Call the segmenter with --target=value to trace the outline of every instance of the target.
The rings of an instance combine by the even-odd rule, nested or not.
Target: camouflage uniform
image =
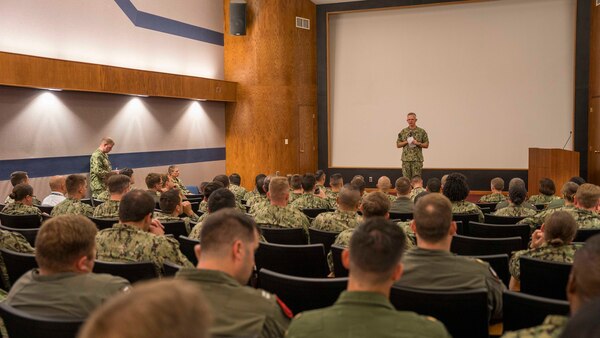
[[[110,200],[111,195],[109,191],[108,190],[104,190],[104,191],[94,198],[97,200],[106,201]]]
[[[504,334],[501,338],[532,338],[537,337],[550,338],[559,337],[567,324],[568,320],[568,317],[557,315],[548,315],[544,320],[543,324],[534,327],[523,329],[515,331],[510,331]]]
[[[311,193],[305,193],[289,205],[300,210],[303,209],[324,208],[326,209],[331,207],[328,201]]]
[[[189,233],[190,234],[186,237],[193,239],[200,240],[201,236],[200,236],[202,228],[202,222],[198,222],[191,230]],[[203,216],[206,215],[205,213]]]
[[[578,229],[595,229],[600,228],[600,215],[592,211],[578,208],[574,206],[567,206],[560,208],[546,209],[533,216],[528,217],[518,222],[518,224],[527,224],[533,229],[543,224],[547,216],[557,211],[566,211],[570,213],[574,218],[578,225]]]
[[[534,195],[529,197],[528,201],[532,204],[536,205],[537,204],[547,204],[559,198],[558,196],[551,195],[537,194],[539,195]]]
[[[531,209],[521,206],[523,205],[517,206],[513,205],[511,202],[510,206],[501,209],[494,212],[493,215],[500,216],[521,217],[525,216],[526,217],[535,215],[537,212]]]
[[[340,232],[347,229],[356,227],[362,219],[356,211],[343,211],[338,209],[332,212],[327,212],[319,214],[312,222],[312,228],[324,231],[336,232]]]
[[[288,203],[291,203],[297,199],[298,197],[302,196],[303,193],[294,193],[292,190],[289,194],[289,198]]]
[[[89,217],[93,216],[94,211],[93,207],[78,200],[69,197],[54,207],[51,213],[51,217],[68,214],[81,215],[87,216]]]
[[[21,234],[13,232],[0,229],[0,248],[6,249],[21,253],[34,253],[34,250],[29,243]],[[0,256],[0,269],[2,280],[5,290],[7,290],[10,288],[10,284],[7,270],[1,255]]]
[[[269,201],[266,194],[264,195],[258,194],[252,197],[246,201],[246,205],[247,207],[251,207],[256,203],[264,202],[265,201]]]
[[[391,212],[404,213],[412,213],[414,209],[414,205],[413,201],[409,198],[404,196],[400,196],[392,203],[389,211]]]
[[[16,202],[8,204],[4,208],[1,212],[8,215],[38,215],[40,218],[40,223],[42,220],[42,214],[41,210],[36,207],[32,206],[26,205],[20,202]]]
[[[229,189],[235,196],[236,200],[236,201],[241,202],[241,200],[243,200],[246,193],[247,193],[246,189],[238,185],[230,184]]]
[[[247,201],[249,201],[252,197],[260,195],[258,191],[255,189],[251,191],[248,191],[245,195],[243,199]]]
[[[249,214],[254,215],[259,211],[264,208],[270,205],[270,201],[267,199],[261,201],[253,203],[248,212]]]
[[[106,174],[112,171],[111,163],[108,158],[108,154],[104,153],[97,148],[91,156],[90,161],[90,186],[92,193],[92,197],[97,197],[103,191],[107,189],[104,180]]]
[[[416,196],[421,193],[426,191],[427,190],[422,187],[417,187],[413,189],[412,190],[410,195],[410,199],[414,202]],[[392,200],[391,200],[392,202],[394,201]],[[391,196],[390,194],[389,196]]]
[[[512,257],[509,264],[509,269],[512,276],[513,277],[518,280],[520,279],[520,265],[519,258],[524,257],[540,259],[547,261],[569,263],[573,263],[575,252],[583,246],[579,244],[568,244],[556,246],[547,244],[538,248],[518,251],[513,253]]]
[[[310,224],[308,218],[301,212],[289,206],[284,207],[272,205],[268,205],[259,211],[254,217],[257,224],[262,225],[267,225],[284,228],[296,228],[303,227],[307,233]]]
[[[93,217],[98,218],[119,218],[119,209],[120,201],[112,200],[108,200],[95,208],[93,213]]]
[[[119,223],[110,228],[102,230],[96,235],[97,259],[101,261],[116,262],[131,262],[152,261],[160,274],[162,267],[165,259],[179,265],[186,267],[193,267],[192,263],[180,252],[178,242],[174,239],[169,237],[156,235],[131,225]]]
[[[208,202],[206,200],[202,200],[199,204],[198,212],[199,211],[203,213],[207,213],[208,211]]]
[[[483,213],[479,207],[475,204],[467,201],[461,201],[459,202],[452,202],[452,213],[455,214],[478,214],[479,216],[478,220],[479,222],[483,222],[484,221],[484,217]]]
[[[550,209],[564,207],[565,205],[565,200],[562,198],[558,198],[550,202],[546,207],[546,209]]]
[[[501,193],[494,193],[486,195],[485,195],[480,198],[478,202],[479,203],[499,203],[507,200],[506,196],[505,196]]]
[[[174,184],[175,188],[177,188],[185,195],[191,194],[191,193],[186,187],[180,179],[175,177],[171,177],[171,179]]]
[[[507,200],[505,200],[501,202],[498,202],[496,206],[496,210],[497,210],[508,207],[509,205],[509,201]],[[538,210],[535,206],[527,201],[525,201],[520,205],[522,206],[533,210],[537,212]]]
[[[201,217],[194,213],[192,213],[192,215],[193,216],[180,218],[180,217],[170,215],[166,213],[160,212],[155,212],[153,218],[157,219],[162,222],[178,222],[182,221],[184,222],[187,233],[190,233],[190,221],[195,222],[199,222]]]
[[[4,202],[4,205],[8,205],[8,204],[16,202],[9,196],[7,196]],[[34,196],[32,196],[33,200],[33,202],[32,200],[33,205],[42,205],[42,203]]]
[[[403,147],[401,161],[402,159],[402,168],[403,176],[409,179],[416,175],[421,175],[422,168],[424,159],[423,160],[422,148],[416,146],[411,148],[408,144]],[[415,127],[415,129],[411,129],[407,126],[398,134],[397,143],[407,141],[408,137],[411,136],[417,141],[421,143],[425,143],[429,142],[427,134],[425,130],[419,127]]]

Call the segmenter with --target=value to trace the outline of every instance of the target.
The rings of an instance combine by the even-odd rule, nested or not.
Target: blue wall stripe
[[[224,34],[219,32],[160,16],[138,10],[130,0],[115,0],[116,3],[135,26],[165,33],[221,46],[224,46]]]
[[[204,149],[195,149],[164,151],[140,152],[113,154],[109,154],[109,158],[114,169],[126,167],[135,168],[139,168],[178,164],[217,161],[225,160],[225,148],[206,148]],[[45,177],[55,175],[89,172],[89,155],[83,156],[75,156],[6,160],[0,160],[0,180],[7,180],[13,171],[22,170],[28,172],[30,178],[39,177]]]

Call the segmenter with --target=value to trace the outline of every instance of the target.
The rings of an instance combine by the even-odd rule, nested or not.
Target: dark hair
[[[448,198],[441,194],[437,194],[431,193],[419,199],[418,203],[415,204],[413,215],[417,233],[424,241],[432,243],[437,243],[447,236],[449,231],[452,220],[452,206]]]
[[[443,194],[452,202],[457,202],[465,200],[469,194],[469,188],[464,175],[459,173],[452,173],[448,175],[448,176],[443,189]]]
[[[155,206],[155,200],[150,194],[145,191],[136,189],[131,191],[124,195],[120,202],[119,209],[119,220],[122,222],[138,222],[144,219],[149,214],[153,213]]]
[[[253,219],[238,210],[230,208],[226,208],[209,214],[203,222],[201,231],[202,245],[203,252],[219,251],[225,245],[231,245],[232,242],[237,239],[247,242],[252,242],[254,239],[254,231],[261,233],[259,228]]]
[[[20,201],[24,199],[25,197],[29,196],[33,196],[33,188],[29,184],[21,183],[13,187],[12,192],[9,196],[11,198],[16,201]]]
[[[551,179],[547,178],[541,178],[539,182],[539,192],[544,195],[550,196],[554,195],[556,191],[555,184]]]
[[[407,195],[411,190],[411,182],[408,178],[404,177],[401,177],[396,180],[395,184],[395,188],[398,194],[401,195]]]
[[[133,169],[125,167],[125,168],[120,169],[118,172],[118,174],[123,175],[125,175],[131,178],[134,172]]]
[[[312,192],[314,189],[316,183],[316,179],[314,175],[311,173],[307,173],[303,176],[302,181],[302,187],[305,192]]]
[[[362,197],[366,187],[366,184],[363,177],[361,175],[357,175],[351,180],[350,184],[356,189],[359,190],[359,191]]]
[[[565,200],[566,200],[570,202],[574,202],[574,197],[577,192],[579,185],[573,182],[569,181],[562,186],[561,192]]]
[[[145,181],[146,184],[148,189],[152,189],[154,188],[156,184],[160,184],[162,180],[161,174],[155,173],[150,173],[146,176]]]
[[[410,180],[411,184],[414,183],[422,182],[422,177],[419,175],[414,175]]]
[[[213,180],[214,181],[222,183],[224,188],[227,188],[230,184],[228,176],[223,174],[221,174],[214,177]]]
[[[578,295],[584,302],[600,297],[600,236],[598,234],[591,237],[585,242],[584,246],[576,251],[571,272],[571,277],[573,281],[575,289]]]
[[[388,213],[391,206],[391,203],[388,197],[383,193],[378,191],[374,191],[364,196],[362,202],[361,207],[364,218],[377,217],[384,217]]]
[[[427,191],[422,191],[422,192],[416,195],[413,202],[414,202],[415,205],[422,197],[423,197],[431,193]]]
[[[504,181],[502,178],[498,177],[491,179],[491,186],[493,186],[495,190],[500,190],[500,191],[504,189]]]
[[[322,170],[317,170],[315,174],[315,178],[317,181],[320,180],[325,177],[325,172]]]
[[[600,314],[600,298],[598,298],[581,305],[583,306],[572,316],[569,319],[560,336],[562,338],[583,338],[600,337],[600,321],[598,321],[598,317]]]
[[[343,179],[342,175],[338,173],[335,173],[330,176],[330,186],[338,186],[343,184]]]
[[[520,206],[525,200],[527,196],[527,192],[522,186],[518,185],[514,185],[509,188],[509,198],[512,203],[517,206]]]
[[[269,188],[271,180],[271,176],[266,176],[263,181],[263,189],[265,193],[269,192]]]
[[[426,189],[430,192],[435,193],[439,193],[441,190],[441,180],[435,177],[429,179],[426,184]]]
[[[72,174],[66,177],[66,187],[68,194],[76,194],[77,192],[81,187],[82,186],[86,184],[86,178],[84,175],[78,174]]]
[[[582,179],[584,178],[578,176],[574,176],[568,181],[575,183],[579,185],[586,183],[585,179]]]
[[[291,183],[290,184],[292,188],[293,189],[295,190],[303,188],[302,187],[302,176],[298,175],[299,174],[294,174],[291,179]]]
[[[265,195],[266,193],[266,191],[264,189],[264,181],[266,177],[266,175],[262,174],[260,174],[256,176],[255,180],[255,184],[257,192],[261,195]]]
[[[131,186],[130,185],[131,180],[129,176],[121,174],[117,174],[110,177],[107,183],[109,191],[112,194],[118,193],[122,193]]]
[[[19,184],[23,183],[28,179],[28,175],[27,172],[23,171],[14,171],[16,172],[12,172],[10,176],[11,185],[14,187]]]
[[[208,201],[208,210],[212,213],[225,208],[236,208],[236,200],[235,196],[229,189],[225,188],[219,188],[210,194]]]
[[[200,183],[199,189],[202,194],[204,194],[204,190],[206,186],[209,182],[204,181]]]
[[[570,213],[565,211],[557,211],[547,216],[544,222],[544,239],[551,245],[561,245],[570,243],[574,238],[578,228],[578,224]]]
[[[224,188],[223,184],[219,181],[212,181],[214,182],[209,182],[204,188],[203,192],[204,196],[205,199],[208,200],[211,194],[218,189],[223,188]]]
[[[181,197],[179,189],[174,188],[162,193],[161,192],[159,203],[162,212],[169,214],[173,213],[178,205],[181,203]]]
[[[229,180],[231,184],[239,186],[241,183],[241,176],[239,174],[235,173],[234,173],[229,176]]]

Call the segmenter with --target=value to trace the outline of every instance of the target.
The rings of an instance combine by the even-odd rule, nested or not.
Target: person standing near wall
[[[108,158],[108,154],[114,146],[114,141],[109,137],[104,137],[101,141],[100,145],[91,156],[90,161],[90,186],[92,193],[92,197],[96,198],[100,194],[107,189],[104,180],[106,174],[112,171],[111,163]]]
[[[415,112],[410,112],[407,116],[408,127],[404,128],[398,135],[397,142],[397,148],[403,148],[402,155],[402,170],[403,176],[409,179],[416,175],[422,176],[421,173],[424,159],[423,158],[422,149],[430,147],[427,132],[423,129],[416,126],[417,118]]]

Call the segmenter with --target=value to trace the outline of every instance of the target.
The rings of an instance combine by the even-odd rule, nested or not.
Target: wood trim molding
[[[236,83],[228,81],[134,69],[41,57],[3,52],[0,52],[0,85],[39,88],[52,88],[75,91],[96,92],[118,94],[151,96],[214,101],[236,102]]]

